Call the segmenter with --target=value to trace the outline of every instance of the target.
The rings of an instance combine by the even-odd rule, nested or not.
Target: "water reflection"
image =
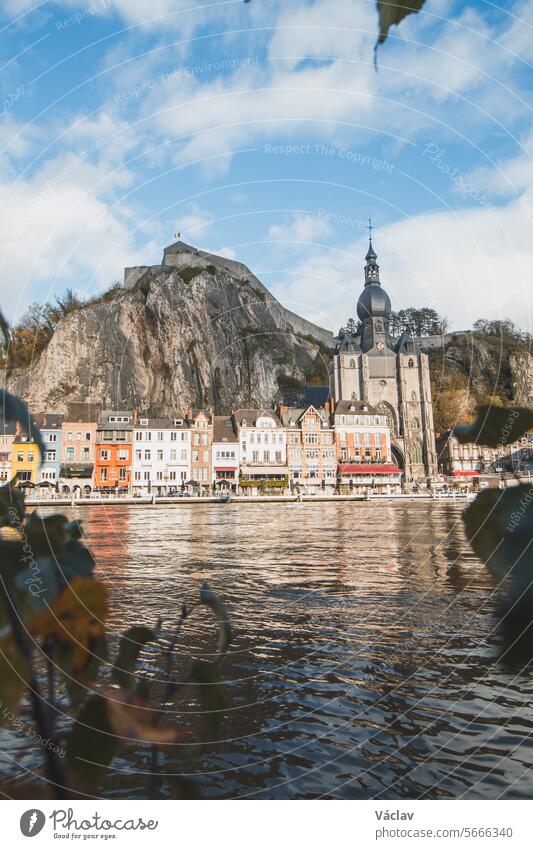
[[[111,585],[111,629],[115,635],[134,623],[174,622],[183,600],[192,598],[205,578],[229,601],[236,637],[224,669],[230,706],[221,738],[206,761],[185,765],[171,759],[167,771],[194,773],[205,796],[272,798],[496,798],[529,798],[533,793],[531,772],[533,715],[529,694],[529,676],[502,668],[496,661],[495,639],[491,632],[496,602],[492,580],[465,544],[458,506],[416,504],[342,504],[241,506],[96,507],[77,510],[97,560],[99,573]],[[148,760],[146,751],[123,752],[105,789],[105,795],[140,795]],[[199,653],[208,647],[204,618],[194,616],[187,626],[188,641]],[[19,763],[25,767],[35,755],[18,750]]]

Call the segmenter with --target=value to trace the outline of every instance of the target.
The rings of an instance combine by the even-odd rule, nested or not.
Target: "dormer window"
[[[247,422],[246,419],[242,419],[241,422],[241,426],[247,426]]]
[[[177,426],[182,426],[183,424],[183,420],[181,419],[175,419],[174,421],[174,425]]]
[[[140,419],[140,424],[144,426],[147,426],[148,424],[148,419]]]

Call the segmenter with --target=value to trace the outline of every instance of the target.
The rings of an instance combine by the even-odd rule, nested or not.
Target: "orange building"
[[[133,459],[132,448],[133,417],[131,412],[115,411],[103,411],[101,417],[100,422],[97,428],[94,474],[94,487],[96,491],[105,492],[127,491],[131,488]]]
[[[209,414],[202,410],[189,409],[187,415],[187,423],[191,431],[191,481],[197,483],[200,491],[209,491],[211,487],[211,456],[212,434],[212,418]]]
[[[391,493],[400,491],[401,471],[393,461],[391,451],[390,431],[386,416],[364,401],[338,401],[332,417],[335,434],[335,442],[338,465],[337,470],[337,478],[339,491],[347,491],[364,492],[370,490],[385,491]]]

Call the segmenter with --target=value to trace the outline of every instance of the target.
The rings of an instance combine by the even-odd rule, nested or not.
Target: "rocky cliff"
[[[440,340],[440,345],[423,346],[424,339],[421,345],[429,355],[435,427],[436,431],[445,431],[457,423],[467,421],[473,417],[477,405],[481,403],[493,403],[506,406],[511,404],[533,407],[533,358],[528,340],[511,337],[494,336],[467,331],[463,333],[448,334]]]
[[[125,286],[113,292],[113,297],[78,308],[60,321],[51,338],[31,366],[13,371],[10,387],[35,409],[64,412],[71,401],[93,397],[110,409],[137,409],[153,416],[183,412],[190,406],[206,406],[222,412],[241,406],[270,407],[274,401],[294,401],[300,395],[305,381],[327,383],[327,356],[334,343],[332,334],[285,310],[244,265],[199,251],[180,242],[166,249],[162,265],[125,270]]]

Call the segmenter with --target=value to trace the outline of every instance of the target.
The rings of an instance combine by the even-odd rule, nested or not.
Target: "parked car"
[[[191,497],[191,495],[189,492],[185,491],[181,491],[178,493],[178,497]]]

